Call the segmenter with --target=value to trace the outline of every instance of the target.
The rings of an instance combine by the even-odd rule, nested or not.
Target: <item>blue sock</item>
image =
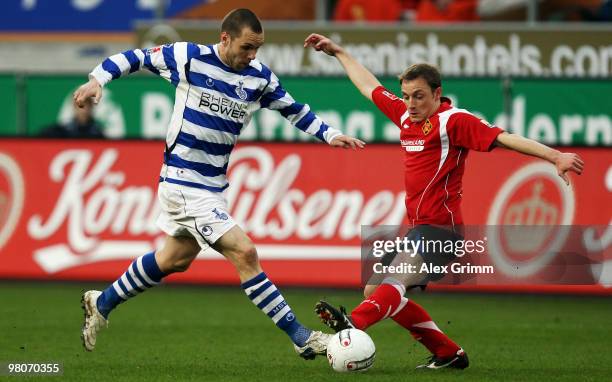
[[[124,274],[108,287],[103,292],[99,297],[96,304],[99,311],[105,318],[108,318],[109,313],[118,305],[123,302],[150,288],[159,284],[162,278],[166,276],[159,268],[155,259],[154,252],[142,256],[133,261]]]
[[[312,331],[299,323],[289,306],[274,284],[269,280],[264,272],[263,272],[242,284],[242,287],[247,295],[251,300],[263,313],[267,314],[280,329],[286,332],[293,342],[300,347],[304,345]]]

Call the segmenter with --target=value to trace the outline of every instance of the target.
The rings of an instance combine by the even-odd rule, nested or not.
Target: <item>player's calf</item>
[[[292,310],[280,292],[273,283],[269,280],[263,271],[260,274],[242,283],[242,287],[249,298],[253,303],[258,308],[272,320],[277,327],[285,332],[291,339],[298,354],[306,359],[312,359],[318,354],[325,354],[327,343],[329,339],[328,335],[321,332],[313,331],[300,324]]]

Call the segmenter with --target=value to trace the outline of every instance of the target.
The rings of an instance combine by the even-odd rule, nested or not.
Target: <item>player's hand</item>
[[[365,146],[365,142],[355,138],[349,136],[343,135],[339,135],[330,142],[330,145],[334,147],[341,147],[346,149],[351,148],[354,150],[358,148],[363,149]]]
[[[318,34],[310,34],[305,40],[304,44],[304,48],[313,47],[317,51],[322,51],[330,56],[334,56],[338,53],[342,51],[341,47],[330,39],[325,36]]]
[[[98,103],[102,95],[102,88],[99,82],[95,78],[91,78],[88,82],[82,85],[75,91],[73,95],[73,99],[77,106],[83,107],[89,98],[93,98],[94,105]]]
[[[567,185],[569,185],[569,179],[566,172],[570,171],[574,172],[579,175],[583,172],[584,165],[584,161],[577,154],[571,153],[560,153],[555,161],[555,165],[559,176],[564,180]]]

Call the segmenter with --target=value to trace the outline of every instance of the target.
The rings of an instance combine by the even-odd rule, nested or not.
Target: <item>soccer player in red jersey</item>
[[[432,240],[461,240],[463,221],[460,208],[462,184],[466,156],[469,150],[489,151],[496,147],[502,147],[546,160],[555,165],[559,175],[569,184],[567,172],[582,173],[584,162],[577,154],[563,153],[521,136],[505,132],[468,112],[454,107],[449,99],[442,96],[441,77],[437,68],[427,64],[412,65],[400,75],[401,99],[383,87],[377,79],[338,44],[320,34],[310,34],[303,45],[335,57],[344,68],[354,85],[400,128],[401,145],[405,151],[405,179],[407,216],[412,228],[406,238]],[[365,300],[348,315],[343,309],[339,310],[324,301],[318,302],[316,310],[323,322],[336,331],[351,327],[363,330],[384,319],[389,317],[407,330],[433,354],[430,360],[419,368],[435,369],[448,368],[465,369],[469,364],[466,352],[442,332],[424,309],[404,296],[407,288],[440,278],[444,275],[430,273],[425,275],[417,274],[387,277],[378,285],[367,285],[364,291]],[[435,253],[420,251],[417,256],[404,256],[402,261],[407,260],[419,270],[422,264],[443,265],[457,258],[453,254]]]

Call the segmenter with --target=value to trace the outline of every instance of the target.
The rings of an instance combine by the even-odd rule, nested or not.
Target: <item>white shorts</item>
[[[162,211],[157,220],[157,225],[167,234],[171,236],[192,236],[197,240],[203,250],[213,244],[236,224],[234,220],[228,213],[227,202],[223,194],[211,192],[206,190],[160,182],[158,188],[158,197]]]

